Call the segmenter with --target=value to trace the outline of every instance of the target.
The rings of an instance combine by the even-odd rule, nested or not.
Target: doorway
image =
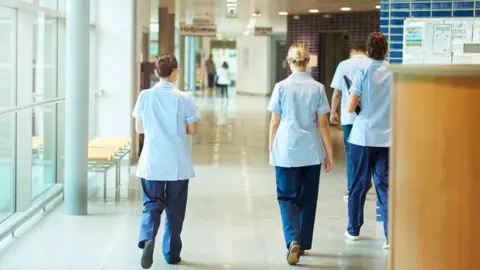
[[[329,101],[331,100],[334,91],[330,87],[334,74],[339,63],[349,57],[349,36],[348,32],[344,31],[333,31],[331,32],[321,32],[319,38],[319,51],[322,58],[320,66],[320,77],[321,81],[325,86],[326,93]]]
[[[276,41],[276,57],[275,61],[276,65],[275,82],[276,83],[284,79],[285,79],[287,73],[286,72],[286,66],[284,62],[286,58],[287,52],[287,48],[286,41],[281,40],[283,41]]]

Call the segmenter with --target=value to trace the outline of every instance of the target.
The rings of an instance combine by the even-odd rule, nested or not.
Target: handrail
[[[55,98],[57,99],[53,99],[42,101],[36,102],[25,105],[19,106],[14,107],[5,109],[0,109],[0,116],[5,115],[7,115],[19,111],[27,109],[41,106],[58,103],[65,100],[65,98]]]

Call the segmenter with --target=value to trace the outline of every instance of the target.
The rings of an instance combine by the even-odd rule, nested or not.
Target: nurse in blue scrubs
[[[175,56],[168,54],[161,54],[155,64],[155,73],[161,80],[150,89],[142,91],[139,96],[132,115],[136,120],[136,129],[138,133],[146,135],[136,174],[141,180],[143,195],[143,209],[138,246],[143,250],[141,261],[142,268],[149,269],[152,265],[156,238],[162,214],[165,210],[165,232],[162,245],[164,258],[168,264],[177,264],[181,261],[180,254],[182,247],[181,234],[186,210],[189,180],[194,177],[194,173],[189,145],[187,141],[187,136],[196,134],[197,128],[196,124],[199,120],[199,114],[193,100],[184,92],[177,89],[175,85],[178,75],[178,64]]]
[[[303,44],[293,44],[289,50],[287,60],[293,73],[286,79],[276,84],[268,106],[271,116],[269,143],[270,155],[270,164],[275,166],[277,194],[283,226],[283,230],[287,249],[287,262],[292,265],[297,264],[304,251],[312,248],[312,243],[320,177],[321,165],[324,164],[324,172],[330,172],[333,167],[333,159],[332,146],[327,115],[330,110],[324,86],[311,77],[307,69],[310,58],[307,47]]]
[[[353,80],[350,90],[350,96],[347,102],[347,111],[353,113],[359,104],[361,110],[355,119],[351,133],[349,138],[353,180],[348,201],[348,213],[349,217],[348,228],[345,234],[346,238],[353,241],[359,240],[360,230],[364,222],[364,206],[367,193],[371,185],[372,175],[375,185],[380,211],[384,225],[384,229],[386,241],[384,247],[388,249],[388,203],[389,181],[388,177],[389,161],[389,149],[391,145],[390,132],[391,134],[390,111],[393,76],[385,62],[385,58],[388,51],[388,43],[382,33],[371,33],[367,40],[367,52],[372,61],[369,66],[357,72]]]

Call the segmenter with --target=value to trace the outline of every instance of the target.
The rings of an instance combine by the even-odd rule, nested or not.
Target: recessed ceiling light
[[[237,7],[237,3],[227,3],[227,7]]]
[[[351,11],[351,8],[349,7],[343,7],[339,10],[344,11]]]
[[[299,20],[300,18],[300,16],[298,15],[294,15],[293,18],[295,20]]]
[[[288,15],[288,12],[284,11],[281,11],[277,13],[280,14],[278,15],[284,16]]]
[[[238,1],[236,0],[227,0],[227,3],[235,3]]]
[[[380,5],[376,5],[376,9],[381,9],[381,6]]]
[[[309,9],[309,12],[312,13],[319,13],[319,10],[317,9]]]

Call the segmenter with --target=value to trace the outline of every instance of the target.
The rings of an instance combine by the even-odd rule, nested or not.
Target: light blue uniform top
[[[350,93],[343,76],[347,76],[352,82],[355,75],[359,70],[367,68],[372,62],[371,58],[365,55],[354,55],[349,59],[342,61],[338,66],[334,76],[331,84],[331,88],[340,90],[342,92],[341,105],[341,121],[340,119],[342,125],[352,125],[354,122],[356,114],[354,113],[349,113],[346,106]]]
[[[274,140],[272,152],[270,154],[270,164],[274,166],[287,168],[309,166],[322,164],[325,158],[325,151],[321,137],[318,134],[316,116],[328,113],[330,109],[323,85],[313,79],[309,73],[305,72],[295,72],[286,79],[276,84],[270,101],[268,106],[268,110],[281,115],[280,123]]]
[[[361,113],[356,117],[349,139],[350,143],[358,146],[379,147],[390,147],[391,143],[390,132],[391,134],[390,114],[391,94],[393,79],[393,74],[388,68],[385,62],[381,61],[372,61],[371,65],[365,69],[359,71],[355,76],[350,90],[351,94],[357,95],[360,99]]]
[[[195,177],[190,150],[187,139],[186,129],[186,125],[199,121],[199,113],[193,100],[185,93],[178,90],[175,85],[165,81],[161,81],[152,88],[141,92],[139,96],[133,112],[133,117],[140,121],[143,121],[145,136],[144,144],[137,170],[137,176],[146,180],[167,181],[186,180]]]

